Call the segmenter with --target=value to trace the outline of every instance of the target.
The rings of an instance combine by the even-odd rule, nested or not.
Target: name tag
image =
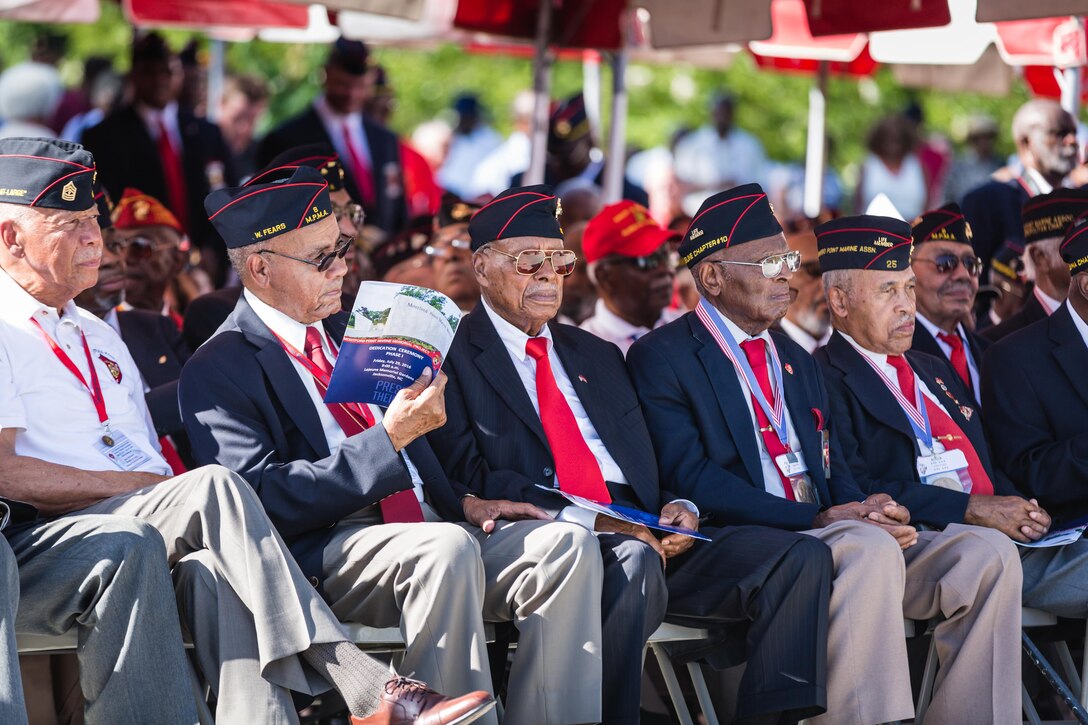
[[[825,479],[831,479],[830,445],[829,431],[826,429],[821,430],[822,459]]]
[[[95,447],[98,452],[120,469],[126,471],[133,471],[151,461],[151,457],[120,432],[110,432],[109,437],[113,444],[109,446],[104,440],[100,439],[95,442]]]
[[[960,473],[969,467],[964,452],[955,448],[928,456],[922,456],[917,459],[917,468],[922,484],[933,485],[953,490],[969,492],[971,487],[969,479],[964,481]]]
[[[775,457],[775,464],[785,477],[790,478],[802,475],[808,471],[807,466],[799,454],[794,452],[789,452]]]

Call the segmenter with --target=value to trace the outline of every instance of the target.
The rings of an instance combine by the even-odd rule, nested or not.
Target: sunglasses
[[[962,264],[964,268],[971,277],[978,277],[981,273],[984,264],[980,258],[972,254],[965,254],[961,257],[950,253],[938,255],[932,259],[918,258],[912,261],[919,262],[926,262],[934,264],[939,274],[949,274],[953,272]]]
[[[357,229],[361,230],[365,223],[366,215],[363,207],[359,204],[355,202],[351,202],[341,205],[335,202],[331,202],[331,207],[336,219],[347,218]]]
[[[172,240],[158,240],[142,236],[136,236],[126,241],[115,240],[116,248],[110,251],[125,250],[127,257],[134,260],[146,260],[152,257],[155,252],[167,249],[179,249],[179,245]]]
[[[650,255],[638,257],[626,257],[618,256],[609,258],[601,261],[600,264],[623,264],[637,267],[639,271],[649,271],[664,266],[671,270],[676,268],[676,255],[667,249],[661,249]]]
[[[454,250],[470,251],[471,247],[470,240],[454,239],[448,242],[435,245],[429,245],[424,248],[424,252],[429,256],[444,259],[450,258],[457,256]]]
[[[345,257],[346,253],[354,243],[354,237],[348,235],[340,234],[336,245],[332,251],[325,253],[314,259],[305,259],[266,249],[258,251],[257,254],[263,254],[267,253],[283,257],[309,265],[316,267],[318,272],[326,272],[336,259]]]
[[[758,262],[748,262],[721,260],[714,260],[715,263],[721,264],[760,267],[764,277],[770,279],[778,277],[782,273],[784,266],[791,274],[800,270],[801,254],[795,250],[787,253],[769,256]]]
[[[574,271],[577,255],[573,250],[557,250],[553,251],[539,250],[525,250],[515,255],[507,253],[492,247],[487,247],[492,251],[515,260],[515,268],[518,273],[524,275],[533,275],[540,271],[546,261],[550,261],[553,271],[560,276],[568,276]]]

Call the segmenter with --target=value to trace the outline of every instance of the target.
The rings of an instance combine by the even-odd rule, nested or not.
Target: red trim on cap
[[[947,227],[955,223],[961,219],[963,219],[963,215],[953,215],[953,218],[937,226],[930,230],[922,241],[930,240],[934,233]],[[947,240],[938,240],[942,242]]]
[[[1071,236],[1064,240],[1060,246],[1058,251],[1064,250],[1066,246],[1078,237],[1088,231],[1088,224],[1085,224],[1081,229],[1077,231]],[[1083,213],[1077,217],[1072,224],[1075,226],[1076,222],[1086,218],[1088,218],[1088,214],[1083,214]]]
[[[294,187],[313,186],[320,186],[323,188],[328,185],[323,182],[319,184],[315,182],[297,182],[288,184],[278,184],[249,192],[232,200],[209,217],[209,222],[232,205],[238,202],[260,193]]]
[[[911,243],[909,240],[907,241],[898,243],[887,249],[877,255],[867,264],[861,269],[869,269],[871,265],[883,256],[889,253],[897,248]]]
[[[90,172],[91,172],[95,169],[88,167],[84,168],[61,177],[48,185],[31,201],[30,206],[34,206],[38,201],[43,196],[52,188],[57,184],[69,178]]]
[[[528,207],[538,203],[550,200],[555,197],[545,196],[544,197],[527,203],[522,206],[515,212],[510,217],[507,222],[499,231],[496,236],[496,240],[502,239],[502,236],[505,231],[518,215]]]
[[[493,199],[475,212],[470,219],[474,217],[484,210],[488,208],[495,203],[502,202],[521,196],[535,196],[541,198],[555,198],[539,192],[534,192],[524,191],[504,197]]]
[[[1041,199],[1041,197],[1035,197],[1024,204],[1022,210],[1029,210],[1033,211],[1044,207],[1056,204],[1084,204],[1086,199],[1078,197],[1070,198],[1048,199],[1043,200],[1033,203],[1036,199]]]
[[[305,162],[316,160],[322,161],[339,160],[338,154],[335,153],[331,155],[316,155],[308,156],[293,160],[291,163],[300,165]]]
[[[264,171],[250,179],[242,187],[248,187],[256,184],[261,179],[276,172],[284,170],[296,170],[302,167],[298,165],[283,165],[281,166],[273,167]]]
[[[24,158],[47,161],[66,164],[78,167],[84,170],[93,170],[94,166],[87,166],[71,161],[55,158],[21,154],[0,154],[0,158]]]
[[[753,197],[757,199],[766,197],[765,193],[760,194],[753,194],[736,197],[718,203],[704,210],[691,220],[688,230],[702,216],[720,206],[744,199],[753,198]]]
[[[762,194],[750,203],[748,207],[738,216],[726,239],[725,246],[728,249],[733,239],[733,236],[737,227],[747,213],[761,198],[765,198],[767,194]]]
[[[317,193],[315,193],[311,200],[307,205],[307,212],[310,207],[323,190],[324,189],[319,189]],[[301,217],[296,229],[302,228],[302,224],[305,219],[306,213]]]
[[[870,232],[882,234],[900,239],[906,242],[912,241],[912,237],[907,237],[889,232],[883,229],[869,228],[844,228],[842,229],[833,229],[825,230],[816,235],[818,238],[828,234],[848,232]]]

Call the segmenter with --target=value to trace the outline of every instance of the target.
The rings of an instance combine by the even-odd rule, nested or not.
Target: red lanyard
[[[109,435],[110,426],[103,393],[89,347],[84,333],[80,331],[82,344],[90,373],[91,385],[88,385],[84,377],[76,365],[72,360],[49,335],[35,318],[31,317],[30,322],[34,324],[54,354],[60,361],[79,381],[89,393],[100,421],[108,433],[101,438],[108,446],[113,446],[113,440]]]
[[[292,345],[277,334],[272,332],[286,352],[309,372],[318,384],[320,393],[323,397],[328,388],[331,376],[316,366],[310,359],[300,352]],[[364,429],[374,425],[375,419],[368,409],[362,404],[357,405],[334,403],[325,405],[338,405]],[[334,353],[338,351],[331,339],[326,334],[326,340]]]

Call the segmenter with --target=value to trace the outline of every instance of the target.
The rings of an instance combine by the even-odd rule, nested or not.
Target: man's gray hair
[[[836,288],[840,289],[849,297],[853,295],[855,277],[853,276],[856,270],[840,269],[826,271],[822,274],[822,279],[825,296],[829,297],[831,288]]]
[[[241,247],[228,247],[227,252],[229,261],[243,283],[247,280],[248,274],[245,268],[245,263],[249,256],[260,252],[268,248],[268,242],[259,242]]]
[[[1020,139],[1026,136],[1033,127],[1046,123],[1048,114],[1056,110],[1064,112],[1059,103],[1048,99],[1033,99],[1023,104],[1014,115],[1011,125],[1011,130],[1014,143],[1019,143]]]

